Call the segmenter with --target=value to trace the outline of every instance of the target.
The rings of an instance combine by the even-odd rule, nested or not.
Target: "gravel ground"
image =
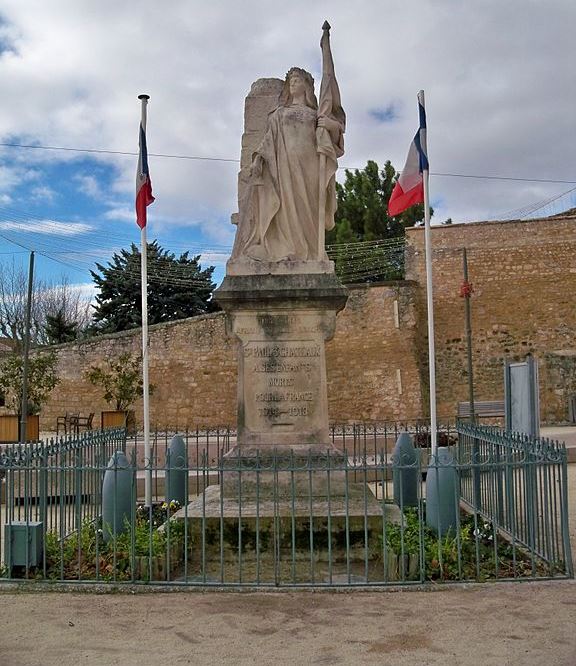
[[[0,663],[4,666],[76,666],[204,664],[260,664],[289,665],[310,664],[451,665],[474,666],[506,665],[539,666],[548,663],[558,666],[576,665],[576,581],[471,585],[424,591],[420,590],[353,592],[235,592],[129,593],[115,594],[31,592],[0,592]]]

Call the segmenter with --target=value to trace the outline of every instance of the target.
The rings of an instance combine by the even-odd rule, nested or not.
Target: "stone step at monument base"
[[[344,455],[329,444],[315,449],[275,448],[269,451],[246,447],[233,449],[222,461],[221,489],[224,497],[241,502],[260,499],[270,501],[277,498],[283,501],[299,498],[298,500],[313,498],[314,501],[341,500],[348,498],[352,501],[359,501],[364,491],[347,467],[347,461]]]
[[[342,578],[348,574],[368,580],[394,580],[391,556],[385,555],[382,543],[383,529],[400,523],[401,515],[397,506],[377,500],[366,484],[351,484],[347,498],[325,497],[297,497],[254,500],[243,495],[240,499],[222,495],[222,486],[210,486],[198,497],[174,515],[174,520],[187,520],[190,545],[189,575],[194,576],[200,572],[210,581],[219,579],[223,582],[273,582],[278,578],[284,582],[327,582],[333,575]]]

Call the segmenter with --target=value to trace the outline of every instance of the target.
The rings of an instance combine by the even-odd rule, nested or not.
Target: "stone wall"
[[[505,360],[523,360],[529,352],[539,361],[541,419],[545,422],[561,422],[568,419],[568,401],[576,391],[576,262],[576,217],[572,215],[531,221],[485,222],[432,227],[437,393],[438,414],[455,414],[456,402],[468,399],[464,302],[459,293],[463,273],[462,248],[467,247],[469,278],[475,288],[471,300],[474,380],[477,400],[503,399],[503,367]],[[424,229],[408,229],[407,276],[418,284],[417,304],[420,326],[420,356],[424,374],[427,354],[425,288]]]
[[[331,420],[342,422],[364,419],[397,419],[407,414],[416,416],[421,413],[418,370],[412,350],[415,344],[416,320],[413,295],[416,285],[401,282],[369,287],[352,288],[346,309],[338,315],[336,335],[327,345],[329,412]],[[152,425],[160,427],[211,426],[235,424],[237,379],[235,341],[226,335],[224,313],[218,313],[150,327],[149,365],[151,382],[155,387],[150,403]],[[134,331],[104,336],[83,342],[53,347],[59,358],[58,370],[61,380],[41,414],[41,429],[53,429],[57,416],[66,412],[96,412],[99,424],[99,411],[112,408],[101,399],[101,391],[84,380],[84,370],[106,358],[117,356],[126,351],[140,353],[140,329]],[[134,405],[137,421],[142,421],[142,400]]]
[[[414,298],[417,286],[413,282],[399,282],[351,288],[346,308],[338,317],[335,337],[327,346],[327,363],[329,412],[332,420],[378,420],[410,418],[417,418],[422,415],[422,404],[420,370],[416,354],[417,318]]]
[[[562,422],[568,420],[570,398],[576,394],[576,216],[531,221],[489,222],[432,227],[437,368],[437,411],[440,417],[455,417],[457,402],[468,399],[463,298],[458,297],[462,278],[462,248],[467,247],[470,279],[473,284],[472,311],[474,378],[477,400],[502,399],[504,360],[522,360],[529,352],[539,360],[541,418],[543,422]],[[425,292],[424,231],[419,228],[407,230],[407,281],[351,288],[347,308],[337,316],[336,336],[326,346],[330,419],[337,422],[413,418],[427,414],[428,386]],[[224,315],[220,313],[150,327],[150,378],[156,389],[151,399],[151,422],[159,427],[234,424],[236,419],[236,343],[226,335]],[[60,383],[41,414],[41,429],[53,429],[56,417],[66,411],[97,412],[108,408],[99,391],[82,377],[88,367],[126,350],[140,353],[140,330],[55,347],[59,360]],[[142,401],[135,405],[137,420],[142,421]]]
[[[151,326],[149,330],[149,364],[150,382],[155,386],[150,401],[150,417],[152,426],[218,425],[233,423],[235,419],[236,361],[233,344],[225,334],[224,316],[220,313]],[[84,373],[90,366],[100,364],[103,359],[119,356],[122,352],[141,353],[141,330],[137,330],[102,336],[78,343],[53,347],[59,358],[58,370],[61,382],[53,392],[50,401],[42,410],[41,429],[51,429],[58,415],[67,412],[95,412],[98,416],[101,410],[114,409],[101,398],[101,389],[90,384],[84,377]],[[138,423],[142,421],[142,399],[133,405]]]

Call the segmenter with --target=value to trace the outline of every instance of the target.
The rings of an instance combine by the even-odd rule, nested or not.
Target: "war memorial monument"
[[[382,528],[383,508],[365,482],[349,470],[347,454],[331,441],[329,429],[325,353],[325,342],[334,336],[337,313],[345,307],[348,292],[339,282],[325,251],[325,230],[333,228],[336,205],[335,175],[338,157],[342,156],[345,120],[329,44],[329,25],[325,22],[321,41],[323,72],[318,103],[311,74],[299,68],[292,67],[284,79],[258,79],[246,99],[241,165],[238,181],[239,212],[232,217],[237,229],[233,252],[227,264],[226,277],[214,296],[226,313],[228,333],[236,339],[238,354],[237,440],[234,447],[219,461],[219,485],[211,485],[182,512],[188,519],[193,540],[204,543],[208,554],[212,547],[217,565],[248,572],[250,556],[243,551],[247,541],[261,576],[269,557],[274,578],[285,576],[295,581],[310,579],[310,557],[337,562],[339,549],[349,563],[356,536],[365,548]],[[214,575],[227,579],[223,569]]]
[[[239,212],[232,217],[237,229],[232,255],[227,264],[226,277],[214,297],[226,312],[229,331],[238,341],[238,430],[237,449],[230,454],[243,459],[253,456],[326,454],[332,447],[329,440],[325,352],[324,345],[334,334],[336,315],[345,305],[348,294],[336,277],[333,264],[326,255],[324,233],[333,227],[336,207],[335,175],[338,159],[344,152],[345,113],[342,108],[329,43],[329,25],[324,23],[321,43],[323,66],[319,103],[315,97],[313,76],[298,67],[291,68],[284,79],[260,79],[254,83],[246,101],[244,130],[238,188]]]

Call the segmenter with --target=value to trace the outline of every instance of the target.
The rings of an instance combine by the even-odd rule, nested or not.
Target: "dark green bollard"
[[[395,504],[401,507],[418,506],[418,484],[419,468],[418,453],[414,446],[412,437],[407,433],[401,433],[395,445],[392,456],[393,484],[393,496]]]
[[[179,435],[175,435],[172,439],[170,443],[166,459],[166,501],[168,504],[173,500],[179,501],[180,506],[184,506],[187,501],[187,487],[188,463],[184,439]]]
[[[448,447],[438,447],[436,457],[432,456],[427,472],[426,487],[426,519],[427,525],[436,531],[442,536],[450,530],[455,534],[457,523],[458,499],[456,471],[453,458]]]
[[[104,541],[108,543],[114,536],[124,532],[131,521],[133,505],[133,471],[125,454],[121,451],[117,451],[112,456],[105,471],[102,488],[102,510],[103,532]]]

